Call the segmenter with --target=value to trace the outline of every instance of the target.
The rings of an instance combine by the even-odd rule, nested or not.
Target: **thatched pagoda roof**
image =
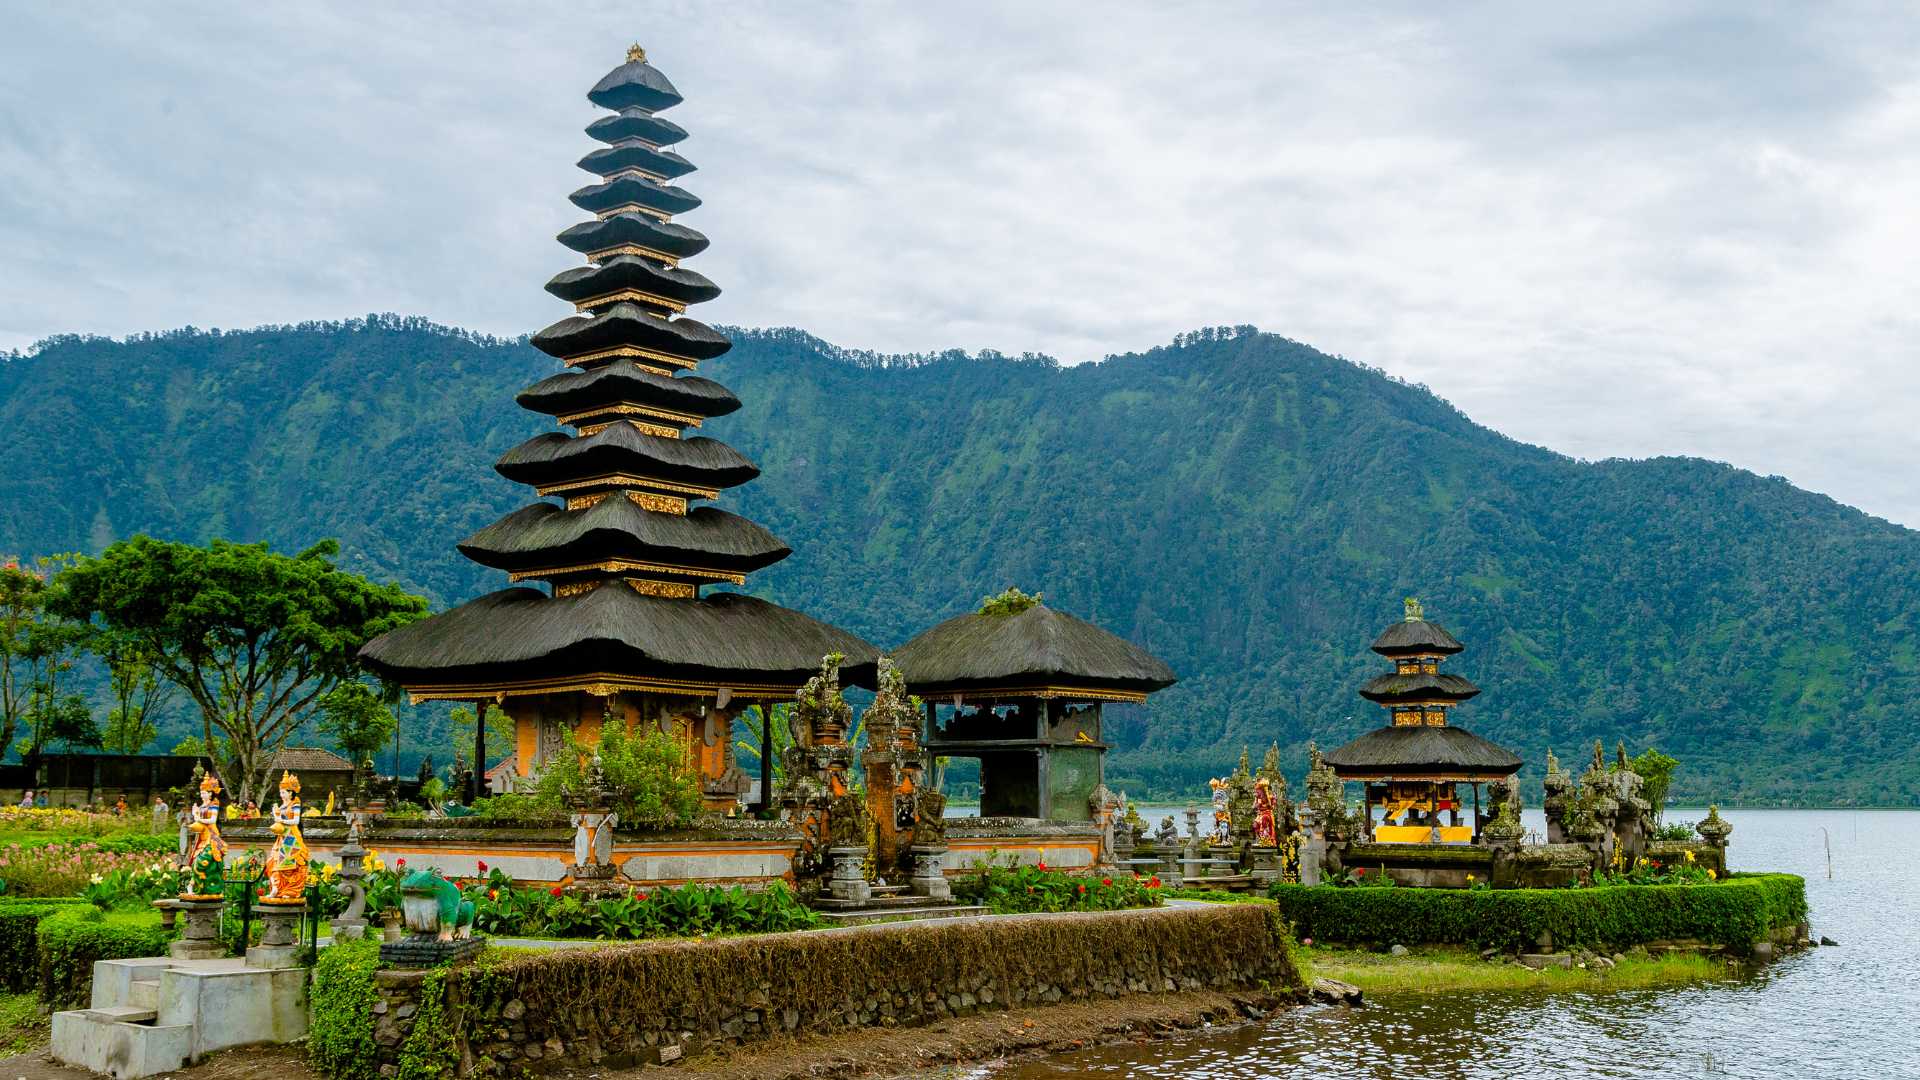
[[[591,435],[575,436],[552,432],[540,434],[507,452],[496,464],[496,471],[511,480],[540,486],[617,473],[645,476],[653,479],[721,488],[742,484],[759,475],[758,467],[724,442],[704,437],[677,439],[642,433],[630,425],[619,422]]]
[[[557,239],[568,248],[581,253],[600,251],[625,244],[631,244],[678,258],[691,257],[706,249],[710,242],[701,232],[680,224],[660,221],[650,215],[638,212],[629,212],[577,224],[558,234]]]
[[[534,334],[529,343],[560,360],[623,345],[657,350],[696,361],[715,358],[732,347],[729,339],[705,324],[687,317],[668,320],[632,302],[617,302],[599,314],[570,316]]]
[[[1435,654],[1451,655],[1463,651],[1465,646],[1439,624],[1423,619],[1405,620],[1392,624],[1383,631],[1370,647],[1376,653],[1391,657],[1406,655]]]
[[[673,267],[637,255],[616,255],[595,264],[563,271],[547,282],[546,291],[562,299],[577,304],[616,294],[622,290],[637,290],[684,304],[707,302],[720,294],[720,289],[703,275],[691,270]],[[593,304],[594,311],[607,310],[611,305]]]
[[[578,162],[579,168],[604,176],[609,176],[624,169],[639,169],[656,176],[671,179],[693,172],[696,168],[685,158],[671,150],[657,149],[638,139],[627,140],[591,151]]]
[[[654,115],[644,108],[628,107],[611,116],[607,116],[595,121],[585,129],[587,134],[598,141],[613,143],[628,139],[639,138],[660,146],[673,144],[684,140],[688,135],[687,130],[670,120]]]
[[[662,72],[646,62],[644,51],[636,47],[629,51],[629,60],[607,74],[590,89],[587,96],[593,104],[612,110],[624,111],[635,108],[649,112],[664,110],[682,102],[684,98]]]
[[[1480,693],[1480,688],[1464,677],[1447,673],[1433,674],[1420,672],[1407,674],[1387,673],[1374,677],[1361,687],[1359,694],[1369,700],[1383,704],[1437,701],[1458,702],[1466,700]]]
[[[532,411],[554,415],[573,414],[616,403],[643,404],[705,418],[721,417],[740,408],[738,397],[721,384],[695,375],[663,376],[623,359],[587,370],[573,369],[555,374],[527,388],[516,397],[517,404]]]
[[[496,685],[579,688],[582,683],[676,684],[734,689],[743,696],[755,687],[790,693],[818,671],[824,654],[843,654],[842,679],[871,688],[878,651],[855,635],[786,608],[735,592],[713,594],[694,600],[645,596],[619,581],[610,581],[583,595],[558,598],[533,588],[512,588],[484,595],[464,605],[378,637],[361,649],[360,660],[378,674],[423,696],[479,692]]]
[[[1482,780],[1502,778],[1519,771],[1523,761],[1505,749],[1456,726],[1415,726],[1378,727],[1325,755],[1325,760],[1342,779],[1435,779]]]
[[[1037,604],[1015,614],[966,614],[947,620],[921,633],[892,654],[913,693],[932,696],[954,693],[1005,691],[1012,697],[1019,692],[1046,689],[1106,691],[1134,697],[1172,685],[1178,677],[1163,661],[1112,633],[1070,615]]]
[[[791,550],[765,528],[743,517],[712,507],[696,507],[683,516],[646,511],[627,498],[615,493],[584,509],[569,510],[545,501],[527,506],[482,529],[458,546],[461,553],[479,564],[512,572],[580,565],[614,557],[742,573],[760,569],[786,558]]]

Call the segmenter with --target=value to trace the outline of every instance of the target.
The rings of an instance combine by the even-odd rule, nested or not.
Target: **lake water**
[[[1671,989],[1557,994],[1488,993],[1376,995],[1368,1008],[1310,1007],[1286,1011],[1268,1023],[1156,1043],[1089,1050],[975,1073],[982,1080],[1055,1080],[1070,1076],[1248,1080],[1283,1077],[1448,1078],[1537,1077],[1920,1078],[1920,821],[1920,811],[1722,811],[1735,827],[1728,856],[1734,870],[1782,870],[1805,876],[1814,934],[1832,936],[1841,946],[1795,954],[1754,975]],[[1669,810],[1669,818],[1693,820],[1700,812]],[[1828,879],[1826,840],[1831,842],[1832,879]],[[1537,812],[1527,824],[1541,828]]]

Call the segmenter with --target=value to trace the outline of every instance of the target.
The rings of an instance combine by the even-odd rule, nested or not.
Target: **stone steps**
[[[81,1010],[92,1020],[132,1024],[145,1024],[157,1019],[157,1009],[133,1004],[127,1004]]]
[[[51,1049],[57,1060],[125,1080],[177,1071],[215,1050],[247,1044],[288,1042],[305,1035],[307,1024],[306,972],[303,968],[251,966],[242,958],[188,959],[151,957],[96,961],[90,1007],[53,1014]]]

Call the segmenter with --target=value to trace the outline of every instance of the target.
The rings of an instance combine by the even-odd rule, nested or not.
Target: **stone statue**
[[[1154,833],[1155,846],[1157,851],[1164,854],[1177,850],[1180,841],[1179,832],[1173,816],[1169,814],[1164,817]]]
[[[470,938],[475,914],[475,903],[463,899],[457,886],[440,875],[436,868],[409,871],[399,882],[403,912],[407,927],[420,937],[431,937],[441,942]]]
[[[913,795],[914,809],[912,844],[916,846],[933,847],[944,846],[946,842],[944,809],[947,801],[943,794],[929,787],[918,789]]]
[[[292,773],[284,772],[279,787],[279,802],[273,809],[271,829],[275,839],[267,854],[264,869],[269,891],[262,902],[273,904],[303,904],[309,876],[310,854],[301,831],[302,809],[299,796],[300,782]]]
[[[219,831],[221,807],[217,797],[222,787],[216,777],[208,774],[200,783],[199,802],[192,808],[189,829],[192,839],[187,856],[187,875],[183,882],[182,900],[217,900],[223,896],[223,872],[227,846]]]
[[[1210,843],[1225,844],[1231,841],[1231,814],[1229,806],[1229,783],[1226,779],[1214,778],[1209,781],[1211,792],[1212,818],[1212,830],[1209,836]]]
[[[1275,847],[1278,843],[1278,830],[1275,812],[1275,805],[1269,781],[1263,776],[1254,781],[1255,799],[1253,821],[1253,844],[1262,847]]]

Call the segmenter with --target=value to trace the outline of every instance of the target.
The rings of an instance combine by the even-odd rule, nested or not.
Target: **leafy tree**
[[[120,631],[98,631],[91,636],[86,646],[107,666],[108,682],[115,704],[110,712],[102,745],[108,752],[137,754],[158,735],[157,728],[148,719],[167,698],[171,687],[160,678],[155,656],[136,635]]]
[[[568,732],[565,752],[556,755],[542,771],[537,790],[542,798],[562,805],[587,793],[591,762],[597,755],[612,804],[624,827],[676,828],[690,823],[701,807],[700,782],[680,744],[648,723],[631,732],[619,720],[610,718],[603,725],[597,745],[587,745]]]
[[[1656,824],[1661,822],[1671,784],[1679,763],[1677,759],[1651,747],[1628,761],[1629,768],[1643,779],[1642,795],[1651,804]]]
[[[368,759],[391,739],[397,727],[397,720],[384,697],[362,681],[355,680],[341,683],[330,691],[321,702],[319,729],[333,739],[350,761],[356,764]]]
[[[70,754],[76,747],[94,748],[101,746],[102,736],[84,697],[71,694],[57,697],[50,696],[38,701],[25,717],[28,734],[19,747],[22,757],[29,760],[36,758],[51,745],[58,743]]]
[[[489,704],[486,709],[487,725],[485,733],[487,756],[493,764],[516,751],[516,729],[513,719],[499,706]],[[457,705],[449,712],[449,730],[454,756],[463,761],[473,748],[475,714],[473,708]],[[478,770],[484,774],[488,763],[481,763]]]
[[[734,716],[733,729],[736,765],[752,777],[759,778],[761,766],[761,738],[767,704],[758,703]],[[784,778],[784,753],[794,742],[790,716],[791,706],[785,702],[771,705],[771,778],[778,785]]]
[[[47,611],[129,636],[150,652],[161,675],[182,689],[201,711],[203,744],[222,750],[213,763],[236,798],[247,799],[266,788],[266,770],[315,702],[358,671],[356,652],[367,640],[425,615],[426,602],[392,585],[378,585],[332,565],[338,544],[325,540],[294,556],[272,552],[265,543],[244,545],[216,539],[205,547],[138,536],[113,544],[97,557],[83,559],[54,578],[46,604]]]
[[[169,752],[174,755],[187,756],[207,756],[207,743],[199,736],[190,735],[180,740]]]
[[[24,566],[16,557],[0,562],[0,747],[10,745],[23,723],[31,724],[36,714],[44,724],[47,717],[57,715],[65,703],[61,701],[61,683],[74,667],[74,659],[84,640],[86,629],[46,611],[48,568],[68,561],[66,557],[42,561],[39,566]],[[37,754],[45,742],[31,736],[20,745],[32,746]]]

